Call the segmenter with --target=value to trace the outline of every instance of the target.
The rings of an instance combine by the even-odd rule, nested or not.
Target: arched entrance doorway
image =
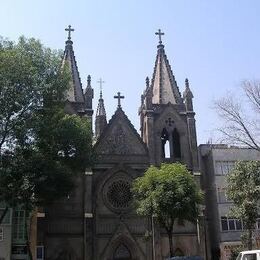
[[[113,256],[113,260],[131,260],[132,258],[130,251],[124,244],[120,244],[115,250]]]

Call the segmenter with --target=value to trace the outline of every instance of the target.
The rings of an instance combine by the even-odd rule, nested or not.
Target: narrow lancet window
[[[168,151],[170,156],[170,150],[169,139],[169,135],[166,129],[164,128],[161,135],[161,139],[162,153],[162,158],[167,158],[166,155],[166,147],[168,143]],[[169,155],[168,159],[170,157]]]
[[[172,134],[172,142],[173,150],[174,158],[177,159],[181,158],[181,153],[180,138],[179,134],[176,128],[175,128]]]

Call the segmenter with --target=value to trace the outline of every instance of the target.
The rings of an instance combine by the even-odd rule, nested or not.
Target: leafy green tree
[[[172,236],[174,225],[173,223],[184,224],[184,221],[196,222],[199,214],[199,204],[202,203],[202,193],[195,182],[194,178],[184,165],[177,163],[171,164],[162,164],[159,168],[152,166],[145,172],[144,176],[137,178],[133,183],[133,193],[134,199],[137,209],[137,213],[144,216],[154,216],[160,225],[166,230],[169,240],[170,256],[173,256],[173,245]]]
[[[39,41],[32,39],[26,39],[22,37],[17,44],[9,41],[0,40],[0,201],[4,201],[7,205],[5,212],[6,214],[8,207],[20,206],[29,213],[38,206],[45,206],[60,198],[68,195],[73,188],[73,179],[76,173],[82,173],[92,160],[91,145],[92,136],[90,124],[86,118],[75,115],[67,115],[64,111],[64,103],[70,80],[70,76],[65,66],[61,71],[61,55],[43,46]],[[4,213],[0,218],[0,224],[4,217]],[[29,247],[29,237],[27,242]]]
[[[231,214],[235,217],[240,219],[243,221],[243,225],[246,230],[242,240],[246,241],[246,245],[249,250],[251,250],[253,245],[252,241],[252,237],[255,227],[256,221],[259,215],[260,205],[259,206],[260,198],[260,161],[241,161],[236,163],[234,169],[228,174],[227,179],[227,192],[228,198],[232,200],[234,204],[231,210]]]

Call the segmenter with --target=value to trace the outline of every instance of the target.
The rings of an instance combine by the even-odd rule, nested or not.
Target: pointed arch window
[[[113,260],[130,260],[132,259],[131,254],[128,248],[124,244],[120,244],[116,249],[114,253]]]
[[[181,157],[181,153],[180,138],[179,134],[176,128],[174,128],[172,135],[172,140],[173,152],[175,159],[180,159]]]
[[[162,158],[165,159],[177,160],[181,159],[181,153],[180,136],[177,129],[175,127],[170,133],[165,129],[167,128],[163,128],[161,135],[161,144]]]
[[[167,158],[166,156],[166,152],[168,152],[169,150],[169,156],[168,158],[172,157],[170,155],[170,144],[169,135],[168,131],[164,128],[163,129],[161,135],[161,140],[162,154],[162,158]]]

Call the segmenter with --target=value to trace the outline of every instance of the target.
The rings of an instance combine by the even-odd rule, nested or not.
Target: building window
[[[224,188],[219,188],[217,189],[218,199],[218,203],[231,203],[232,201],[228,199],[226,192],[226,189]]]
[[[162,158],[165,159],[169,159],[180,160],[181,158],[181,153],[180,136],[176,128],[173,129],[173,131],[169,132],[165,129],[167,128],[163,128],[161,135],[161,140],[162,154]],[[171,122],[171,127],[173,121],[169,121],[171,120],[170,118],[165,122]]]
[[[228,226],[227,219],[226,217],[221,217],[221,219],[222,231],[224,231],[228,230]]]
[[[235,162],[236,161],[216,161],[215,165],[215,169],[216,175],[226,175],[234,168]]]
[[[44,246],[37,246],[37,250],[36,254],[37,256],[37,260],[43,260],[44,258]]]
[[[0,242],[4,240],[4,232],[3,227],[0,227]]]
[[[170,144],[169,139],[169,135],[166,129],[164,128],[161,134],[161,140],[162,154],[162,158],[170,158]],[[169,157],[167,157],[165,156],[169,156]]]
[[[16,210],[14,211],[13,224],[13,239],[16,240],[24,240],[25,238],[25,231],[26,233],[25,227],[26,215],[24,210]]]
[[[179,134],[176,128],[175,128],[172,135],[173,139],[173,153],[175,158],[179,158],[180,160],[181,156],[181,153],[180,138]]]
[[[238,231],[243,229],[242,221],[240,219],[234,218],[221,217],[221,223],[222,231]]]

